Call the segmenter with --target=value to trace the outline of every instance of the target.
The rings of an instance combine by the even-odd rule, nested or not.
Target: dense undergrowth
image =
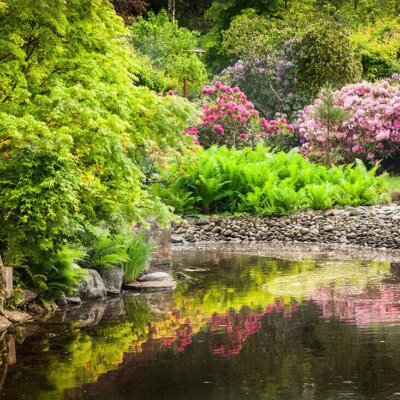
[[[327,167],[309,162],[301,155],[295,152],[283,153],[285,152],[273,153],[260,144],[254,149],[246,148],[242,150],[215,147],[205,150],[200,148],[173,162],[170,167],[161,171],[162,176],[161,181],[154,186],[154,191],[168,204],[174,207],[177,212],[186,214],[191,213],[248,213],[260,216],[283,215],[307,208],[321,210],[336,206],[344,206],[375,205],[385,197],[386,176],[376,176],[377,167],[368,171],[361,162],[346,166],[335,166]]]

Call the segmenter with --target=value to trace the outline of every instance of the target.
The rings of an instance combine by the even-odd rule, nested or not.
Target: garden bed
[[[327,245],[354,246],[363,248],[386,249],[400,250],[400,206],[396,205],[364,207],[346,207],[342,209],[331,209],[327,211],[307,211],[288,216],[266,218],[222,216],[202,217],[187,217],[174,225],[172,239],[175,244],[214,242],[228,242],[236,244],[269,243],[283,245],[305,243]]]

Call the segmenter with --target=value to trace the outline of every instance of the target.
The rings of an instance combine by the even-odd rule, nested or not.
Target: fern
[[[254,149],[248,148],[240,149],[221,147],[212,147],[206,150],[198,149],[195,154],[191,153],[173,163],[169,171],[161,173],[165,192],[163,196],[172,205],[181,210],[185,208],[202,212],[223,211],[232,213],[239,212],[247,212],[262,216],[288,214],[304,208],[324,209],[339,205],[368,205],[377,204],[385,194],[385,176],[376,177],[377,167],[369,171],[360,161],[348,166],[333,166],[329,168],[309,162],[301,155],[295,152],[283,153],[285,152],[273,153],[260,144]]]

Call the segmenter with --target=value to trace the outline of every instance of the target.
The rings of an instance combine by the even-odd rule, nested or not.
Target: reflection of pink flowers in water
[[[228,310],[223,314],[214,313],[211,317],[204,316],[203,322],[203,326],[209,324],[210,330],[213,335],[214,342],[211,346],[211,350],[214,355],[221,355],[228,357],[239,354],[246,340],[261,329],[261,320],[266,314],[283,313],[286,319],[290,319],[293,313],[298,309],[299,305],[294,302],[288,305],[281,299],[277,299],[274,304],[268,305],[265,309],[258,312],[252,312],[249,308],[244,308],[239,312],[232,310]],[[192,336],[197,332],[193,328],[196,318],[192,319],[182,317],[178,310],[174,310],[171,316],[169,323],[172,329],[173,335],[164,337],[161,339],[164,346],[170,348],[175,344],[178,352],[183,352],[187,346],[192,343]],[[199,309],[198,315],[202,315]],[[172,330],[168,330],[169,335]]]
[[[389,285],[382,288],[371,289],[367,289],[360,293],[346,293],[346,289],[336,289],[322,288],[308,296],[308,300],[315,302],[321,309],[324,318],[335,318],[362,326],[373,323],[394,322],[400,320],[400,288],[395,285]]]
[[[211,344],[211,350],[214,355],[221,355],[228,357],[239,354],[245,341],[261,329],[261,319],[267,314],[271,314],[277,312],[284,313],[286,318],[291,318],[293,312],[298,309],[298,303],[293,303],[287,307],[282,300],[277,299],[275,303],[267,306],[264,310],[257,313],[251,313],[242,309],[239,313],[232,311],[227,311],[224,315],[214,314],[210,322],[210,329],[213,334],[218,334],[215,338],[218,342]]]

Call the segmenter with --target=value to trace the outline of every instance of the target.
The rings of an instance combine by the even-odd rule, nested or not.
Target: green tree
[[[303,29],[297,33],[293,45],[293,59],[296,66],[296,73],[300,88],[311,95],[316,96],[321,88],[325,85],[331,84],[338,88],[361,79],[362,70],[360,61],[356,56],[355,50],[350,39],[350,32],[345,25],[327,17],[320,16],[314,23],[309,24]]]
[[[6,0],[0,11],[0,217],[0,251],[8,265],[44,266],[40,273],[48,278],[58,261],[42,263],[56,257],[65,246],[79,247],[88,227],[105,224],[113,233],[126,229],[131,222],[141,220],[157,210],[162,211],[157,199],[151,199],[142,184],[142,173],[137,162],[150,146],[156,148],[179,144],[190,106],[176,97],[159,98],[147,88],[134,85],[143,63],[125,43],[126,30],[108,0],[72,0],[67,3],[54,0]]]
[[[163,10],[157,15],[150,13],[147,19],[141,18],[131,26],[131,43],[139,52],[149,57],[154,67],[164,72],[172,81],[172,88],[178,93],[183,94],[183,88],[185,80],[189,82],[190,95],[196,94],[206,81],[207,75],[205,65],[194,51],[198,43],[198,34],[187,29],[179,27],[176,22],[171,22],[165,10]]]

